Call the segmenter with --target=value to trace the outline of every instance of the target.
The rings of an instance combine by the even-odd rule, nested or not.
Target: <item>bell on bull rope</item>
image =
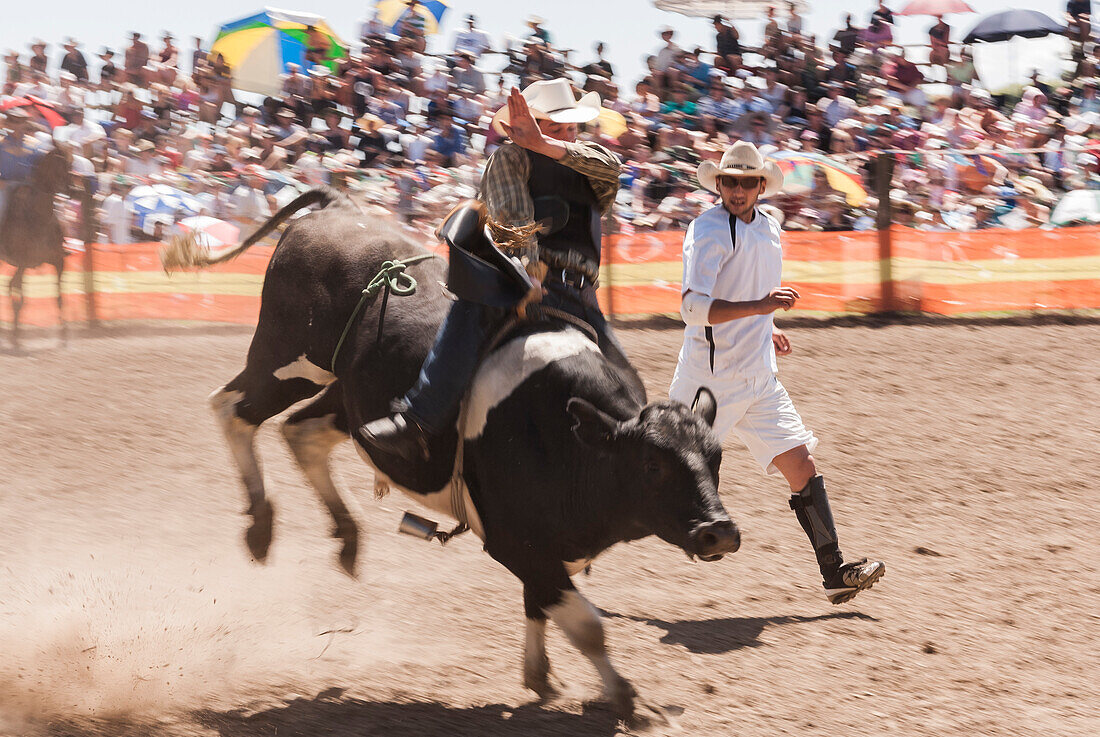
[[[409,512],[405,512],[401,520],[399,527],[399,532],[430,541],[437,536],[438,524],[432,521]]]

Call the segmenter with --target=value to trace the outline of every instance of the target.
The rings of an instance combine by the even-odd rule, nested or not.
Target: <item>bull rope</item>
[[[422,254],[408,258],[384,261],[378,273],[371,279],[366,288],[362,290],[360,299],[350,316],[335,347],[330,366],[332,373],[336,374],[336,362],[343,345],[353,325],[361,313],[367,301],[377,294],[379,290],[383,290],[383,299],[379,317],[378,337],[381,337],[389,295],[406,296],[414,294],[418,286],[417,279],[405,271],[407,266],[435,257],[435,254]]]

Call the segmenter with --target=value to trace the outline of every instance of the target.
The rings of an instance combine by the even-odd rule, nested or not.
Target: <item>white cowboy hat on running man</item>
[[[697,177],[701,186],[713,193],[717,193],[717,176],[763,176],[767,185],[761,197],[769,197],[779,192],[785,178],[778,165],[773,161],[767,161],[753,144],[743,141],[738,141],[728,148],[717,165],[712,161],[706,160],[698,166]]]
[[[534,82],[521,92],[534,118],[549,120],[560,123],[587,123],[598,117],[601,107],[600,96],[595,92],[587,93],[578,100],[575,96],[571,85],[566,78]],[[502,135],[507,135],[502,125],[511,122],[507,104],[493,116],[492,125],[495,130]]]

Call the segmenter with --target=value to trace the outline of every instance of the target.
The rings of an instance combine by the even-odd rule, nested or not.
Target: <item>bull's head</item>
[[[721,448],[710,429],[715,417],[716,403],[708,390],[702,389],[691,409],[678,402],[661,402],[648,405],[635,417],[620,422],[583,399],[572,398],[566,407],[575,419],[574,435],[584,444],[599,451],[611,463],[618,494],[626,503],[626,512],[643,534],[656,534],[664,540],[683,549],[690,556],[712,561],[737,550],[740,544],[739,531],[726,512],[717,493]]]

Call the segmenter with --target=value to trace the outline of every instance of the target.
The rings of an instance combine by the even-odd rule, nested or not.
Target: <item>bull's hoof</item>
[[[524,670],[524,686],[538,695],[541,701],[551,701],[560,696],[560,692],[550,681],[549,659],[544,659],[541,663],[529,668],[525,663]]]
[[[629,724],[633,721],[635,714],[635,699],[637,692],[631,684],[624,679],[620,679],[608,695],[608,700],[616,716]]]
[[[681,728],[672,711],[678,707],[666,708],[648,704],[639,696],[636,701],[636,711],[624,721],[632,734],[645,734],[651,731],[655,731],[659,734],[667,734],[671,732],[679,732]]]
[[[259,562],[265,562],[271,544],[273,532],[273,505],[266,499],[250,506],[248,513],[253,519],[253,523],[245,533],[245,540],[249,550],[254,559]]]

